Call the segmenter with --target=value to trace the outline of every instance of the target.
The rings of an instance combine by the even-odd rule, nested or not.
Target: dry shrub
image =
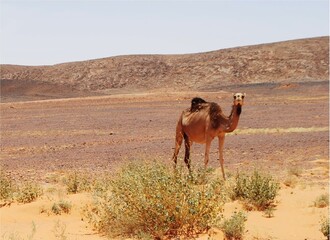
[[[327,194],[321,194],[319,197],[318,196],[314,202],[314,206],[318,208],[324,208],[328,206],[329,206],[329,195]]]
[[[297,179],[296,175],[290,175],[288,176],[284,179],[283,184],[288,187],[295,188],[298,183],[298,177]]]
[[[16,201],[19,203],[29,203],[35,200],[43,194],[43,191],[41,186],[37,183],[32,181],[28,181],[20,183],[17,183],[13,181],[7,176],[3,170],[0,170],[0,194],[1,206],[3,206],[9,203]]]
[[[63,181],[66,186],[68,194],[69,193],[75,194],[77,193],[86,191],[90,191],[92,187],[92,182],[90,178],[87,173],[81,173],[76,171],[70,173],[65,177]]]
[[[1,202],[9,202],[13,201],[13,195],[15,191],[15,187],[12,180],[7,176],[4,170],[0,169],[0,198]]]
[[[297,167],[293,167],[288,170],[288,174],[291,175],[298,177],[299,177],[301,176],[303,171],[302,170],[302,169]]]
[[[22,203],[29,203],[34,201],[43,194],[43,191],[41,187],[38,183],[32,182],[26,182],[19,186],[18,190],[16,194],[17,194],[16,198],[17,202]]]
[[[57,203],[54,203],[51,210],[52,210],[53,213],[57,215],[61,215],[63,213],[68,214],[70,213],[72,208],[72,204],[71,203],[67,201],[62,200]]]
[[[321,225],[320,230],[325,237],[327,237],[328,240],[330,239],[330,232],[329,217],[327,216],[328,217],[324,217],[321,221]]]
[[[85,213],[91,223],[100,231],[109,235],[142,237],[161,238],[180,235],[190,237],[206,231],[212,226],[219,224],[223,203],[223,199],[221,190],[222,186],[220,181],[216,179],[210,180],[206,183],[198,185],[192,180],[192,176],[185,173],[180,169],[175,172],[162,164],[156,163],[131,163],[119,171],[110,182],[111,184],[111,190],[106,194],[101,194]]]

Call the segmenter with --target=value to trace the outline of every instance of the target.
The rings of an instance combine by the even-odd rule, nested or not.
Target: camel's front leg
[[[225,181],[224,165],[223,151],[225,136],[225,134],[223,134],[218,136],[219,144],[219,159],[221,167],[222,174]]]
[[[177,162],[177,157],[183,140],[183,135],[181,131],[177,131],[176,133],[175,148],[174,153],[172,159],[173,163],[173,167],[176,168]]]
[[[176,131],[175,146],[174,153],[172,159],[174,168],[176,168],[177,163],[177,159],[180,148],[183,141],[182,121],[182,115],[181,115],[176,127]]]

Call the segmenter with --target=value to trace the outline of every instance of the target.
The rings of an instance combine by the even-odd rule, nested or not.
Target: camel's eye
[[[234,95],[234,99],[238,98],[236,97],[238,96]]]
[[[244,99],[244,97],[246,96],[242,95],[242,99]]]

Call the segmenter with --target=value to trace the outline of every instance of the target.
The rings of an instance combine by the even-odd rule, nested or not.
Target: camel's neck
[[[224,131],[228,133],[233,131],[237,128],[239,120],[240,115],[242,111],[242,106],[240,105],[233,105],[231,113],[229,117],[228,128]]]

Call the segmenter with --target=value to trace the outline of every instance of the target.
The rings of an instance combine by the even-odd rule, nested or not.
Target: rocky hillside
[[[42,85],[59,86],[77,90],[96,91],[110,89],[137,89],[146,90],[163,88],[192,90],[201,89],[205,87],[238,84],[272,82],[290,82],[324,80],[329,79],[329,37],[321,37],[268,44],[227,49],[203,53],[178,55],[139,55],[121,56],[78,62],[65,63],[49,66],[27,66],[1,65],[1,81],[6,82],[6,86],[11,83],[27,85],[32,86],[26,82]]]

